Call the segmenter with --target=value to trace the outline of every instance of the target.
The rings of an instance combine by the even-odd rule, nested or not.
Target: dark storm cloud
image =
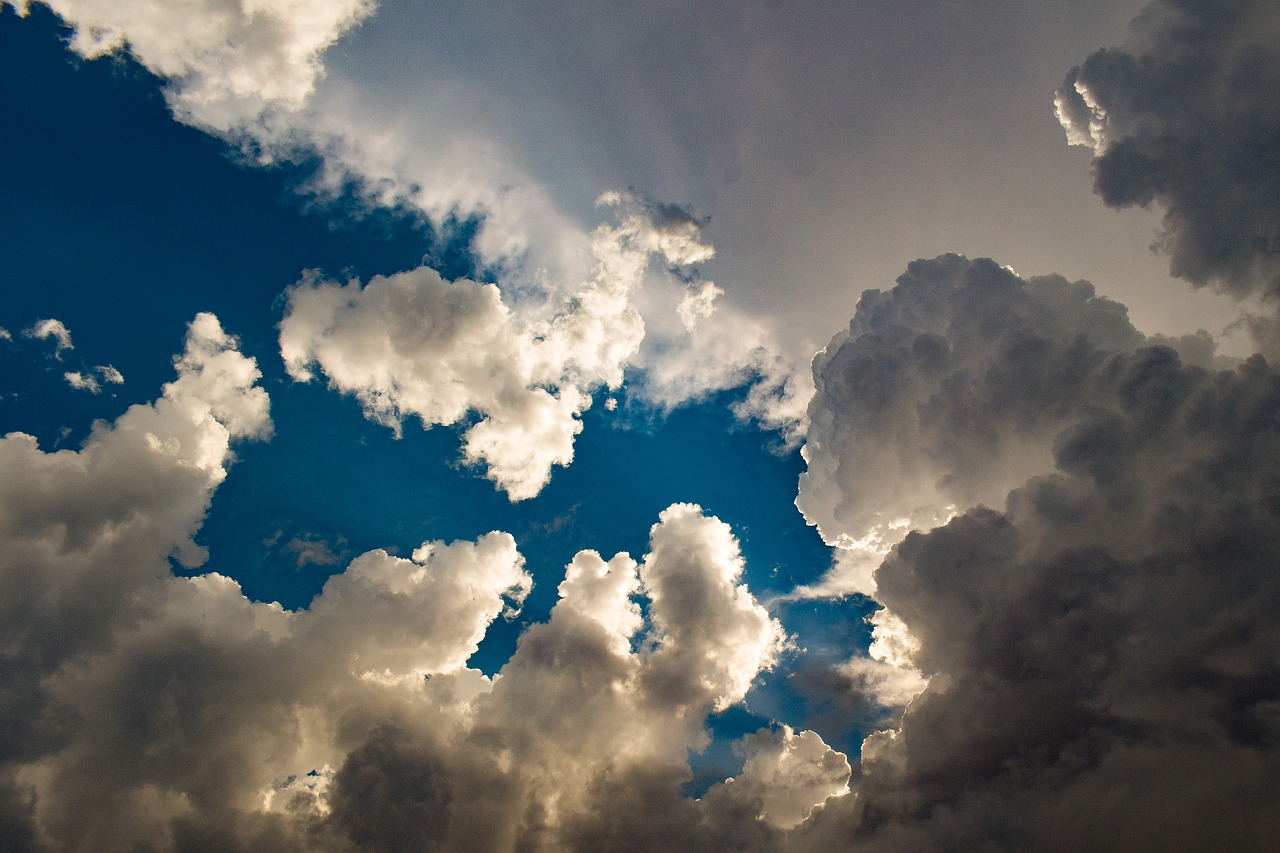
[[[848,431],[818,432],[827,469],[851,471],[876,452],[924,465],[935,489],[963,512],[941,528],[909,534],[876,572],[877,596],[919,642],[910,657],[931,684],[906,710],[899,731],[877,734],[865,742],[856,796],[833,801],[796,838],[800,850],[1265,850],[1280,834],[1280,812],[1275,796],[1280,750],[1280,374],[1259,355],[1227,371],[1183,362],[1176,351],[1132,332],[1120,306],[1101,304],[1079,283],[1042,279],[1024,282],[993,264],[950,257],[915,263],[893,291],[865,295],[848,339],[838,340],[817,364],[819,412]],[[858,489],[838,492],[845,510],[829,514],[830,524],[851,524],[861,495],[869,507],[901,481],[861,470]],[[963,478],[993,490],[981,508],[947,476],[975,454],[981,470]],[[999,484],[1025,470],[1031,459],[1043,469],[996,499]],[[881,417],[900,427],[892,439],[875,429]],[[971,346],[982,352],[978,361],[964,361]]]
[[[1280,7],[1269,0],[1162,0],[1149,6],[1134,23],[1136,37],[1123,49],[1099,50],[1070,72],[1058,93],[1059,114],[1072,142],[1095,147],[1094,188],[1108,206],[1158,205],[1166,210],[1160,247],[1171,255],[1171,273],[1199,285],[1210,285],[1237,298],[1261,294],[1273,300],[1280,296],[1280,101]]]
[[[869,849],[976,849],[982,844],[1040,850],[1157,849],[1166,850],[1265,849],[1280,831],[1274,784],[1280,767],[1280,585],[1278,581],[1280,376],[1259,361],[1219,375],[1178,365],[1167,351],[1145,350],[1110,361],[1103,376],[1114,402],[1059,447],[1059,474],[1037,479],[1011,495],[1006,513],[977,509],[930,533],[911,535],[879,571],[880,594],[922,642],[916,661],[935,682],[908,711],[898,738],[864,749],[864,772],[856,806],[845,815]]]

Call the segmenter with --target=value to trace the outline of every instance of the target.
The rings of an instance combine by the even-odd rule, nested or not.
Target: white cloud
[[[414,551],[412,562],[377,550],[360,555],[342,572],[331,577],[311,607],[297,616],[299,640],[317,649],[328,649],[359,673],[386,671],[398,675],[413,673],[446,673],[459,669],[476,650],[488,624],[512,603],[518,605],[531,587],[531,578],[523,570],[523,561],[510,534],[494,532],[473,542],[426,543]]]
[[[61,360],[63,352],[74,349],[69,330],[60,320],[51,318],[40,320],[24,331],[25,336],[36,339],[46,339],[53,338],[56,342],[56,357]]]
[[[872,640],[865,657],[858,656],[837,667],[837,671],[849,678],[854,686],[882,707],[893,709],[904,709],[929,683],[915,665],[915,655],[919,649],[919,640],[911,634],[906,623],[883,607],[866,620],[873,625]]]
[[[100,424],[80,452],[43,453],[31,437],[13,433],[0,441],[0,578],[10,593],[0,605],[0,666],[6,674],[0,694],[0,792],[32,808],[4,818],[11,837],[38,834],[56,849],[184,849],[213,843],[223,849],[341,850],[405,846],[462,849],[478,838],[502,848],[518,841],[563,850],[584,842],[599,811],[617,809],[610,779],[654,779],[644,796],[677,804],[714,839],[796,823],[825,797],[843,790],[848,763],[810,732],[753,740],[745,774],[701,803],[680,797],[689,751],[706,747],[706,715],[740,701],[759,672],[777,660],[783,631],[742,585],[742,556],[727,526],[688,504],[663,511],[643,562],[582,551],[569,564],[548,622],[527,628],[512,659],[493,680],[465,666],[492,621],[518,607],[532,584],[512,536],[496,531],[471,541],[425,543],[405,559],[377,550],[360,555],[328,582],[309,608],[293,612],[247,600],[234,580],[215,574],[175,578],[167,567],[170,554],[193,568],[206,556],[193,539],[231,457],[232,440],[269,436],[268,399],[254,384],[259,374],[211,314],[193,320],[174,380],[154,404],[132,407],[113,424]],[[734,817],[743,811],[761,819],[741,828]]]
[[[116,368],[110,365],[100,365],[93,368],[102,376],[102,381],[111,384],[124,384],[125,381],[122,373]]]
[[[100,393],[101,388],[99,382],[91,375],[78,372],[66,372],[63,377],[71,387],[78,390],[84,390],[94,394]]]
[[[221,129],[253,118],[259,111],[272,104],[298,109],[306,100],[323,71],[321,56],[340,36],[373,11],[373,0],[325,0],[316,3],[299,0],[253,0],[233,3],[186,0],[157,4],[132,0],[49,0],[48,5],[75,28],[70,45],[84,57],[92,58],[125,48],[153,73],[168,79],[170,104],[181,118]],[[8,0],[21,16],[28,13],[30,0]]]
[[[88,391],[94,394],[100,393],[103,382],[110,384],[124,384],[124,378],[120,371],[110,365],[94,367],[94,370],[101,376],[101,381],[91,373],[86,371],[71,371],[64,373],[64,379],[75,389]],[[60,341],[59,353],[63,348]]]
[[[406,417],[417,416],[425,426],[459,423],[473,412],[480,419],[464,433],[463,455],[469,462],[485,465],[487,475],[515,501],[532,497],[548,482],[552,466],[570,464],[580,413],[591,405],[591,394],[599,387],[617,388],[645,333],[644,322],[632,302],[654,254],[673,266],[710,255],[692,222],[672,216],[660,220],[654,209],[614,195],[601,202],[619,208],[618,224],[597,227],[590,240],[595,266],[591,278],[572,288],[546,290],[546,302],[513,296],[509,305],[498,285],[461,280],[449,283],[427,267],[342,285],[309,277],[288,290],[286,313],[280,325],[281,352],[291,376],[306,382],[317,365],[334,388],[356,396],[368,417],[399,432]]]
[[[803,823],[813,812],[830,798],[847,794],[851,769],[846,757],[827,746],[819,735],[811,731],[796,733],[787,725],[776,731],[764,730],[744,739],[744,746],[750,752],[739,775],[725,783],[725,788],[734,794],[754,796],[760,803],[759,817],[778,829],[791,829]]]
[[[742,699],[759,669],[772,665],[786,640],[781,628],[751,596],[741,581],[743,566],[736,541],[725,523],[704,516],[696,505],[676,504],[664,511],[651,532],[652,551],[646,556],[640,575],[646,593],[652,601],[651,620],[661,638],[649,662],[653,689],[669,694],[669,701],[676,704],[710,702],[718,711]]]

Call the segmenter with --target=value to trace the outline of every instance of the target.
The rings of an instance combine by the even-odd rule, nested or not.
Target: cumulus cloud
[[[55,355],[60,361],[64,352],[74,349],[69,330],[60,320],[51,318],[38,321],[22,333],[26,336],[35,339],[54,339],[56,347]]]
[[[318,3],[293,0],[258,0],[248,3],[208,3],[191,0],[161,4],[96,0],[48,0],[48,5],[75,28],[70,46],[89,59],[125,49],[152,72],[168,80],[168,98],[177,115],[221,130],[249,120],[269,105],[298,109],[313,90],[317,78],[323,73],[320,55],[344,33],[373,11],[373,0],[326,0]],[[8,0],[21,16],[29,12],[30,0]]]
[[[915,656],[919,649],[919,642],[900,619],[887,609],[879,609],[867,619],[873,625],[872,640],[865,656],[856,656],[835,668],[836,672],[848,680],[847,688],[864,695],[883,708],[897,710],[904,709],[927,685],[927,681],[916,667]]]
[[[1280,13],[1268,0],[1223,0],[1219,2],[1161,0],[1150,5],[1133,24],[1134,34],[1125,48],[1100,50],[1071,70],[1056,96],[1058,114],[1071,143],[1094,148],[1094,188],[1109,207],[1160,205],[1165,211],[1160,247],[1170,254],[1172,273],[1197,285],[1210,285],[1238,299],[1259,294],[1273,301],[1280,296],[1280,214],[1275,201],[1280,192],[1280,108],[1273,94],[1280,85]]]
[[[204,550],[192,540],[216,486],[221,480],[231,440],[265,435],[269,429],[267,397],[252,384],[259,374],[252,360],[244,358],[211,315],[199,315],[189,328],[185,353],[177,360],[178,377],[154,404],[133,406],[112,425],[99,424],[80,451],[41,452],[32,436],[14,432],[0,439],[0,537],[4,542],[0,579],[6,591],[0,617],[5,642],[0,664],[6,674],[0,700],[4,737],[0,745],[0,788],[21,808],[5,810],[5,821],[18,821],[4,837],[39,839],[43,833],[30,828],[36,801],[31,780],[47,756],[69,744],[69,727],[76,717],[74,703],[59,697],[59,685],[71,666],[86,666],[109,646],[117,626],[133,623],[155,604],[147,593],[159,577],[168,577],[170,556],[193,568],[204,562]],[[88,775],[78,782],[81,797],[92,797]]]
[[[247,600],[234,580],[216,574],[176,577],[168,560],[197,568],[206,556],[194,539],[237,441],[270,436],[269,399],[257,385],[258,371],[211,314],[191,323],[174,379],[153,404],[133,406],[113,424],[100,423],[80,451],[43,452],[32,437],[15,433],[0,440],[0,575],[3,584],[0,719],[0,818],[5,839],[34,850],[402,850],[590,849],[630,798],[670,805],[677,831],[719,849],[733,839],[767,840],[845,789],[849,764],[811,732],[759,733],[743,743],[744,771],[697,801],[682,796],[690,752],[707,746],[707,714],[740,702],[759,672],[773,665],[784,643],[783,630],[743,585],[743,558],[729,527],[692,505],[677,504],[662,512],[643,560],[582,551],[569,563],[549,620],[526,629],[510,662],[492,679],[466,666],[492,621],[516,613],[532,582],[512,536],[495,530],[472,541],[423,543],[406,559],[377,549],[356,557],[301,611]]]
[[[1280,827],[1273,786],[1280,763],[1280,695],[1275,674],[1280,628],[1276,620],[1277,452],[1276,418],[1280,413],[1280,374],[1258,356],[1227,372],[1186,365],[1169,349],[1155,347],[1111,354],[1092,371],[1093,403],[1054,440],[1053,468],[1011,492],[1002,510],[975,508],[930,533],[911,533],[877,572],[879,595],[920,643],[910,655],[931,683],[907,710],[900,730],[867,741],[856,803],[841,803],[821,814],[814,847],[836,839],[866,850],[971,849],[984,843],[1037,849],[1265,849]]]
[[[1095,296],[1090,285],[1051,277],[1023,279],[994,263],[951,255],[914,263],[891,291],[865,293],[852,324],[815,361],[816,395],[799,504],[831,542],[852,548],[842,573],[811,594],[833,594],[840,581],[859,584],[886,606],[874,615],[870,652],[833,667],[848,690],[904,710],[897,727],[866,738],[854,796],[833,801],[798,831],[794,849],[923,850],[948,849],[1264,849],[1280,827],[1273,786],[1280,759],[1276,558],[1279,373],[1259,355],[1223,370],[1204,335],[1178,339],[1144,337],[1128,323],[1123,307]],[[894,544],[883,537],[886,519],[904,519]]]
[[[425,427],[460,423],[473,414],[479,417],[463,434],[463,457],[486,468],[486,474],[515,501],[532,497],[548,482],[552,466],[571,463],[573,443],[582,426],[578,416],[592,404],[591,394],[600,386],[617,389],[644,336],[645,324],[633,302],[653,256],[676,268],[708,258],[713,250],[702,241],[696,223],[670,209],[610,193],[600,203],[619,209],[618,222],[595,229],[590,247],[596,264],[591,279],[565,291],[549,288],[541,300],[513,295],[509,304],[498,285],[463,280],[448,282],[428,267],[344,285],[311,277],[288,289],[286,313],[280,324],[280,348],[290,374],[299,381],[310,380],[317,365],[334,388],[356,396],[368,417],[399,432],[406,417],[416,416]]]
[[[848,793],[848,785],[851,769],[845,756],[830,749],[814,731],[797,733],[785,725],[776,731],[762,730],[744,740],[744,746],[750,753],[739,776],[727,781],[726,787],[736,794],[748,792],[760,802],[760,818],[779,829],[791,829],[801,824],[829,799]]]
[[[505,299],[524,291],[552,290],[552,303],[573,299],[602,263],[600,232],[569,213],[505,141],[452,115],[453,106],[429,97],[406,115],[402,96],[389,103],[369,99],[346,76],[318,87],[325,75],[324,52],[375,10],[371,0],[338,0],[300,5],[296,0],[269,0],[244,8],[211,10],[189,2],[168,6],[163,14],[138,3],[106,4],[91,0],[58,0],[50,6],[76,29],[72,47],[89,58],[126,47],[143,65],[167,80],[167,96],[176,118],[217,134],[256,162],[304,161],[318,168],[304,190],[321,198],[354,193],[369,204],[409,205],[424,211],[438,226],[461,214],[480,222],[472,247],[485,269],[497,270]],[[709,281],[689,293],[665,287],[658,275],[627,297],[654,333],[637,352],[638,329],[611,328],[612,353],[597,354],[645,371],[636,396],[666,410],[725,388],[748,388],[736,412],[779,432],[790,447],[804,434],[805,405],[811,393],[805,348],[778,331],[771,320],[713,303],[721,288]],[[570,390],[563,394],[527,395],[503,417],[492,413],[472,429],[468,459],[483,464],[510,494],[535,494],[544,471],[571,460],[575,418],[586,404]],[[603,204],[630,208],[612,235],[679,268],[710,260],[714,253],[698,233],[705,223],[680,205],[650,201],[630,191],[605,193]],[[537,453],[523,454],[516,446],[532,434]],[[449,133],[427,131],[420,122],[425,115]],[[23,15],[30,5],[24,0],[13,5]],[[595,334],[578,328],[568,335]]]
[[[1122,305],[1095,294],[1092,284],[1050,276],[1023,278],[992,261],[947,255],[913,262],[890,291],[865,291],[849,328],[838,334],[814,360],[815,396],[809,406],[810,431],[803,452],[809,469],[801,478],[797,505],[828,543],[856,552],[836,563],[835,572],[815,588],[823,592],[874,592],[868,570],[909,530],[942,524],[952,513],[980,504],[999,505],[1008,491],[1030,477],[1051,468],[1055,439],[1067,424],[1077,421],[1095,402],[1094,372],[1113,354],[1151,342],[1132,326]],[[1159,340],[1206,364],[1213,358],[1201,335]],[[835,588],[837,577],[849,586]]]

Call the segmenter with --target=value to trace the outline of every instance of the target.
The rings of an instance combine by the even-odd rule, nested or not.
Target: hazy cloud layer
[[[1094,189],[1110,207],[1160,205],[1165,211],[1161,247],[1169,253],[1171,273],[1199,285],[1209,284],[1237,298],[1260,294],[1274,301],[1280,294],[1280,104],[1274,94],[1280,86],[1280,9],[1267,0],[1161,0],[1150,5],[1134,23],[1134,34],[1124,49],[1099,50],[1070,72],[1057,95],[1058,113],[1072,143],[1094,147]]]

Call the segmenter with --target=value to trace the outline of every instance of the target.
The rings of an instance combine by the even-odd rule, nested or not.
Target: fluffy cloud
[[[168,101],[178,119],[219,135],[253,162],[304,161],[318,168],[304,190],[322,198],[355,194],[369,204],[408,205],[422,210],[442,229],[457,215],[473,217],[480,223],[472,246],[485,269],[497,270],[505,300],[525,291],[552,291],[552,304],[586,296],[580,282],[595,279],[611,251],[600,244],[601,231],[680,268],[710,260],[713,253],[698,232],[703,224],[678,205],[645,201],[634,193],[606,192],[603,202],[630,208],[619,225],[592,229],[531,174],[517,147],[453,114],[456,106],[428,96],[407,113],[403,93],[388,103],[366,97],[344,74],[322,86],[325,51],[375,10],[371,0],[328,0],[323,4],[267,0],[239,8],[213,8],[193,2],[171,4],[160,14],[146,4],[59,0],[49,5],[76,29],[71,46],[83,56],[96,57],[124,47],[144,65],[167,81]],[[726,388],[747,387],[737,413],[778,431],[791,446],[804,434],[805,406],[810,395],[806,346],[781,333],[773,322],[730,305],[712,306],[718,287],[710,282],[692,291],[668,287],[661,276],[651,276],[625,297],[654,331],[642,347],[639,316],[591,330],[591,320],[566,330],[559,343],[596,344],[606,373],[627,363],[645,372],[636,389],[647,403],[668,409]],[[570,392],[518,394],[503,416],[491,411],[469,436],[468,459],[483,464],[511,495],[535,495],[550,468],[571,460],[575,420],[587,403]],[[616,301],[618,293],[610,290],[596,301]],[[547,345],[542,357],[561,358]],[[414,84],[413,89],[436,92],[436,87]],[[29,2],[12,4],[24,15]],[[586,206],[574,197],[568,207]],[[607,313],[617,306],[595,305]]]
[[[1280,85],[1280,13],[1268,0],[1223,0],[1219,2],[1161,0],[1149,6],[1134,24],[1135,33],[1126,49],[1099,50],[1070,72],[1057,95],[1058,114],[1072,143],[1095,148],[1093,169],[1095,190],[1109,206],[1160,205],[1166,210],[1161,245],[1171,254],[1171,272],[1198,285],[1210,284],[1238,298],[1258,294],[1273,300],[1280,296],[1280,215],[1274,200],[1280,193],[1280,106],[1273,94]]]
[[[14,433],[0,440],[0,578],[4,585],[0,704],[0,830],[10,842],[31,850],[401,850],[590,849],[604,827],[597,821],[639,796],[670,805],[680,833],[721,848],[732,838],[766,841],[847,788],[848,763],[811,732],[761,732],[743,743],[744,771],[697,802],[681,796],[689,752],[707,746],[706,715],[740,702],[758,673],[774,664],[784,643],[783,631],[742,584],[743,559],[727,526],[692,505],[677,504],[662,512],[642,561],[582,551],[569,564],[548,622],[527,628],[513,657],[495,679],[465,667],[492,621],[517,609],[532,584],[512,536],[494,531],[473,541],[424,543],[407,559],[376,550],[358,556],[302,611],[248,600],[234,581],[216,574],[175,577],[169,559],[195,568],[206,556],[193,540],[238,440],[269,437],[268,398],[255,384],[259,372],[210,314],[193,320],[174,380],[154,404],[133,406],[113,424],[100,424],[81,450],[43,453],[31,437]]]
[[[49,771],[40,762],[72,743],[78,698],[61,694],[61,685],[72,668],[84,666],[111,646],[117,628],[144,618],[157,604],[151,594],[160,578],[169,578],[170,556],[193,568],[204,561],[204,550],[193,541],[213,491],[224,475],[231,440],[265,436],[270,430],[267,396],[252,385],[259,374],[252,360],[244,358],[211,315],[199,315],[189,328],[185,353],[176,361],[179,376],[153,405],[133,406],[112,425],[99,425],[80,451],[40,452],[33,437],[13,432],[0,440],[0,538],[4,543],[0,583],[6,591],[2,608],[4,689],[0,693],[4,738],[0,746],[0,787],[26,807],[6,811],[5,819],[27,822],[33,777]],[[94,797],[87,776],[78,781],[79,797]],[[15,826],[16,837],[39,837],[27,827]]]
[[[836,565],[837,573],[817,588],[824,593],[868,591],[869,569],[909,530],[943,523],[950,514],[979,504],[999,505],[1008,491],[1028,478],[1051,468],[1056,435],[1096,403],[1095,373],[1111,354],[1151,342],[1129,323],[1124,306],[1097,295],[1088,281],[1071,283],[1057,276],[1023,278],[991,261],[948,255],[914,262],[891,290],[864,292],[853,320],[813,361],[817,393],[809,407],[810,429],[804,452],[809,471],[802,476],[797,504],[828,543],[856,552]],[[1202,336],[1160,340],[1207,364],[1213,357]],[[839,576],[852,585],[839,590],[831,583]]]
[[[1129,325],[1123,307],[1095,296],[1090,285],[1051,277],[1022,279],[994,262],[950,256],[914,263],[891,291],[865,293],[853,322],[815,361],[816,394],[799,504],[830,541],[852,548],[837,577],[804,594],[837,594],[840,580],[874,593],[887,609],[876,612],[870,652],[833,667],[848,689],[904,711],[899,725],[865,740],[855,796],[834,801],[799,829],[796,849],[1022,849],[1264,849],[1280,827],[1273,786],[1280,755],[1276,557],[1280,519],[1275,462],[1280,456],[1280,374],[1259,355],[1223,369],[1206,337],[1146,338]],[[903,519],[893,545],[885,520]],[[877,553],[888,555],[869,577],[867,569]]]
[[[797,734],[790,727],[784,726],[776,732],[763,730],[746,739],[746,747],[750,752],[739,777],[727,781],[726,788],[739,795],[745,789],[759,801],[761,808],[760,818],[781,829],[791,829],[803,823],[813,812],[830,798],[848,793],[848,781],[851,770],[845,756],[830,749],[815,732],[808,731]]]
[[[125,48],[152,72],[168,80],[170,105],[184,118],[222,129],[253,118],[257,112],[273,104],[297,109],[312,92],[316,79],[322,74],[321,53],[374,9],[372,0],[326,0],[320,3],[295,0],[257,0],[233,3],[190,0],[161,4],[96,0],[49,0],[48,5],[75,28],[71,46],[84,57],[92,58]],[[29,10],[29,0],[8,0],[22,16]]]
[[[620,210],[616,224],[600,226],[592,235],[591,250],[596,262],[592,278],[571,289],[546,288],[541,299],[513,297],[510,305],[497,285],[463,280],[448,283],[428,267],[343,285],[310,277],[289,289],[287,309],[280,326],[281,351],[291,376],[305,382],[317,365],[335,389],[356,395],[368,417],[399,431],[405,416],[417,416],[424,426],[459,423],[473,413],[480,417],[464,434],[463,455],[471,463],[485,465],[487,475],[515,501],[532,497],[547,483],[552,467],[572,461],[574,438],[581,429],[580,414],[592,404],[591,394],[600,386],[617,389],[645,334],[645,324],[632,301],[654,256],[677,268],[712,256],[693,221],[672,209],[609,193],[600,202]]]

